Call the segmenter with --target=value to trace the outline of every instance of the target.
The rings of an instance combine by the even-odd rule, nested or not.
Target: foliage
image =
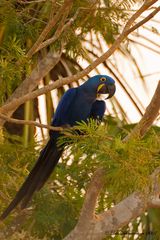
[[[20,234],[34,236],[40,239],[46,238],[47,239],[62,239],[75,225],[79,215],[79,212],[82,206],[85,191],[93,173],[97,168],[102,167],[106,169],[106,184],[101,194],[97,208],[98,213],[118,202],[134,190],[138,190],[142,191],[146,186],[150,186],[149,176],[152,172],[159,164],[160,129],[157,127],[152,129],[148,135],[141,141],[132,141],[129,143],[123,143],[121,139],[128,130],[129,126],[121,123],[121,127],[117,126],[118,121],[109,117],[105,120],[106,124],[97,125],[95,121],[89,121],[88,124],[80,123],[76,129],[72,129],[65,131],[65,135],[59,140],[59,145],[68,142],[62,160],[58,165],[48,182],[40,192],[36,193],[31,204],[31,208],[29,208],[26,214],[26,220],[22,223]],[[20,140],[17,144],[12,137],[12,143],[7,140],[11,139],[5,136],[5,144],[1,144],[1,169],[0,180],[2,192],[1,203],[1,211],[11,199],[23,181],[37,156],[33,152],[33,147],[29,147],[25,149],[21,145]],[[19,216],[19,211],[15,212],[6,220],[6,229],[13,220]],[[138,223],[133,230],[138,231]],[[11,240],[14,235],[7,238]],[[117,234],[123,235],[123,231]]]
[[[13,235],[10,237],[6,239],[11,240],[18,240],[16,239],[25,240],[40,240],[40,238],[30,235],[28,232],[22,230],[21,232],[17,232]],[[6,238],[7,237],[2,237],[1,240],[5,240]],[[45,236],[43,239],[41,237],[41,240],[46,240],[47,240]]]
[[[125,128],[117,129],[117,133],[115,135],[115,125],[114,127],[109,123],[106,125],[99,125],[94,121],[92,120],[87,123],[78,123],[78,132],[75,134],[72,133],[73,130],[69,130],[69,134],[67,131],[67,135],[60,140],[61,145],[63,141],[68,143],[72,146],[71,150],[72,154],[74,151],[74,162],[78,161],[78,165],[85,164],[85,170],[88,166],[87,171],[91,173],[98,167],[96,166],[102,167],[106,169],[106,176],[107,188],[110,198],[112,195],[111,201],[119,201],[134,191],[139,190],[143,191],[146,187],[150,185],[150,181],[149,176],[153,172],[155,168],[159,166],[159,148],[160,142],[159,133],[152,132],[143,140],[134,139],[124,143],[122,137]],[[79,135],[80,132],[83,135]]]

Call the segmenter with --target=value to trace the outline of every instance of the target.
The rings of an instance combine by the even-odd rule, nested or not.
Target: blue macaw
[[[55,112],[53,120],[51,124],[53,126],[75,126],[77,122],[83,121],[86,122],[89,118],[98,119],[102,120],[105,110],[105,102],[101,100],[97,100],[97,96],[101,94],[109,94],[107,98],[111,98],[115,92],[115,81],[110,77],[106,75],[97,75],[90,78],[80,86],[76,88],[72,88],[67,91],[66,92],[61,99]],[[10,212],[21,202],[21,209],[25,208],[32,197],[33,193],[41,189],[51,174],[53,170],[57,164],[62,154],[63,149],[57,147],[57,140],[61,133],[56,131],[50,131],[50,138],[48,142],[44,148],[41,152],[39,157],[35,165],[13,200],[12,200],[10,204],[6,209],[1,216],[1,220],[7,217]]]

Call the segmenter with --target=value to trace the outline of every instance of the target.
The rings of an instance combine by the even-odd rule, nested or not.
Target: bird
[[[108,94],[107,99],[111,98],[115,93],[116,89],[115,82],[113,78],[107,75],[95,75],[87,80],[81,85],[77,87],[68,89],[64,94],[61,99],[58,105],[52,120],[51,126],[60,127],[70,126],[71,127],[75,126],[79,122],[87,122],[89,118],[102,120],[104,113],[106,109],[105,101],[97,99],[102,94]],[[40,190],[48,179],[53,171],[59,160],[63,152],[63,147],[59,148],[57,145],[58,138],[63,134],[59,131],[49,130],[49,139],[46,145],[40,153],[39,157],[28,176],[11,202],[1,215],[0,218],[3,221],[17,205],[21,204],[21,210],[27,207],[34,193],[35,192]]]

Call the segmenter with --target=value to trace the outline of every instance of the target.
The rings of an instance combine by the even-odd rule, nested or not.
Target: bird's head
[[[108,94],[108,95],[107,99],[112,97],[114,94],[116,90],[115,83],[115,81],[110,77],[106,75],[96,75],[96,76],[89,78],[87,82],[85,82],[85,85],[88,89],[89,90],[97,94],[95,95],[97,96],[103,94]]]

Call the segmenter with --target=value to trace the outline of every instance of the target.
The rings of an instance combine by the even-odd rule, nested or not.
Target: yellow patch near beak
[[[97,98],[99,98],[101,94],[99,94],[99,92],[103,87],[105,84],[103,83],[99,85],[97,89]]]
[[[104,87],[102,86],[105,86],[104,82],[103,84],[100,84],[97,89],[97,95],[99,95],[99,91]]]

